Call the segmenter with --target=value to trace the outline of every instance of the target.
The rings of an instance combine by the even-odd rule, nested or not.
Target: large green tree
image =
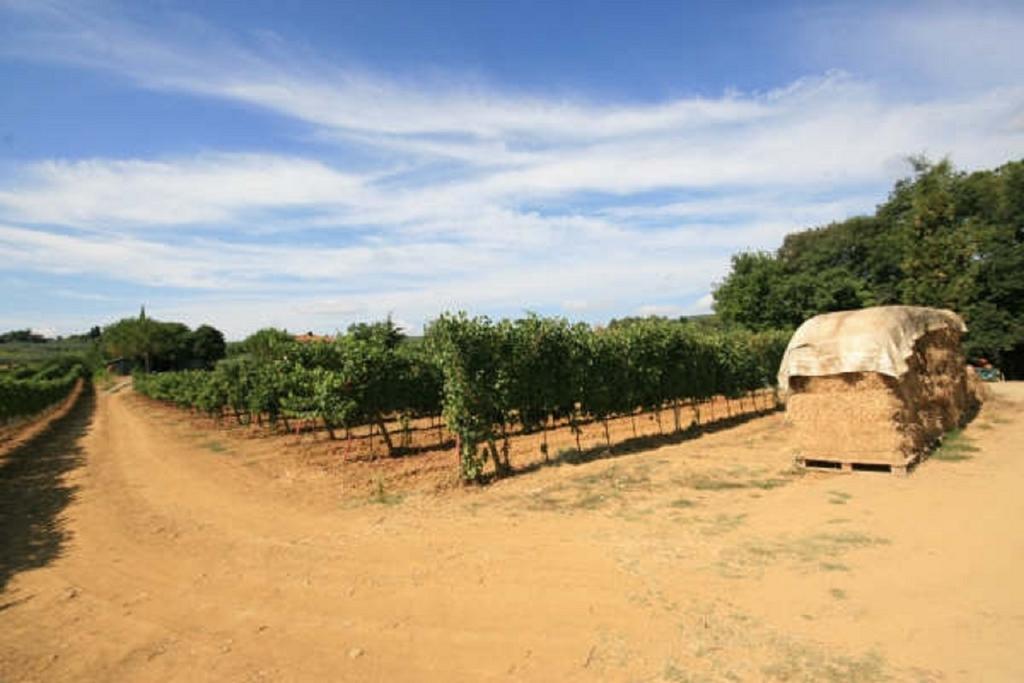
[[[749,252],[735,255],[732,262],[732,273],[716,290],[716,311],[724,320],[757,330],[794,327],[808,317],[820,312],[863,307],[874,303],[874,296],[864,280],[841,265],[802,269],[791,268],[780,258],[766,252]]]
[[[257,360],[264,361],[272,360],[280,356],[283,349],[288,347],[294,343],[294,337],[285,330],[269,327],[258,330],[250,335],[235,347],[235,354],[240,355],[247,355]]]
[[[123,319],[103,328],[100,340],[100,345],[107,359],[125,358],[144,370],[175,370],[195,366],[209,366],[224,355],[224,338],[219,331],[207,325],[201,326],[192,332],[184,323],[158,321],[146,316],[143,310],[139,317]]]
[[[897,182],[887,200],[870,216],[858,216],[841,222],[790,234],[775,253],[751,252],[734,255],[731,273],[715,288],[715,311],[724,321],[756,329],[796,325],[816,313],[895,303],[933,306],[953,309],[965,317],[970,330],[966,341],[969,354],[990,356],[1012,376],[1024,375],[1024,159],[993,170],[964,173],[956,171],[948,161],[933,163],[921,158],[913,158],[913,175]]]
[[[197,362],[208,368],[213,366],[218,361],[226,356],[226,344],[223,333],[209,325],[201,325],[191,332],[190,349],[192,358]]]

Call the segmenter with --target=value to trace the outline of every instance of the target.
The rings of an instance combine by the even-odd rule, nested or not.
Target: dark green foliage
[[[329,341],[299,342],[284,332],[270,328],[257,332],[242,343],[242,352],[218,363],[212,371],[186,371],[136,375],[135,386],[139,393],[218,416],[231,415],[239,422],[288,422],[293,419],[320,420],[333,437],[336,430],[374,422],[391,452],[395,449],[384,421],[392,416],[414,417],[440,414],[441,375],[435,364],[426,354],[422,344],[403,344],[403,334],[389,321],[351,327],[349,333]]]
[[[64,375],[77,366],[81,366],[86,376],[102,367],[103,363],[98,343],[87,334],[40,341],[10,341],[0,344],[0,377],[19,379],[55,379]]]
[[[396,326],[389,316],[386,320],[373,323],[357,323],[350,325],[347,331],[347,335],[352,341],[377,345],[389,350],[397,348],[406,338],[401,329]]]
[[[784,259],[764,252],[749,252],[735,255],[732,260],[732,273],[715,291],[716,311],[725,321],[754,329],[794,328],[809,317],[822,312],[858,308],[875,304],[874,295],[861,279],[842,266],[825,266],[816,264],[798,268],[790,268]],[[812,263],[818,259],[809,259]]]
[[[425,344],[421,341],[405,342],[395,350],[395,371],[393,381],[395,385],[394,402],[392,408],[410,417],[428,417],[440,415],[441,411],[443,384],[443,376],[440,369],[431,356]]]
[[[22,330],[14,330],[0,334],[0,344],[13,342],[44,343],[47,341],[46,337],[35,333],[28,329]]]
[[[134,385],[140,393],[219,416],[232,413],[238,421],[320,420],[332,435],[340,427],[375,424],[391,451],[396,450],[386,426],[387,420],[441,415],[458,439],[461,475],[468,480],[480,480],[489,460],[498,476],[509,472],[509,435],[514,424],[524,431],[545,430],[553,420],[566,420],[579,435],[579,422],[592,418],[607,423],[607,418],[723,394],[732,397],[772,385],[789,333],[728,330],[664,319],[643,319],[604,330],[535,315],[495,323],[485,317],[473,318],[461,314],[445,314],[429,325],[423,340],[407,340],[391,321],[353,326],[331,341],[300,343],[276,331],[263,330],[249,339],[248,353],[219,362],[213,371],[137,374]]]
[[[427,329],[427,338],[444,375],[444,413],[449,427],[459,437],[462,474],[467,480],[481,477],[489,454],[498,475],[508,470],[507,439],[509,426],[518,422],[526,431],[542,427],[552,418],[566,419],[574,430],[584,419],[595,419],[605,423],[610,416],[631,414],[640,409],[659,409],[722,394],[733,397],[772,385],[790,334],[776,331],[753,333],[740,329],[717,331],[686,323],[655,318],[638,319],[598,332],[560,319],[528,318],[494,323],[487,318],[445,314]]]
[[[201,325],[191,332],[190,349],[191,357],[207,368],[211,368],[219,360],[226,356],[226,345],[223,333],[209,325]]]
[[[959,180],[946,160],[934,166],[921,162],[916,162],[917,177],[915,182],[900,190],[909,194],[907,209],[896,215],[896,227],[905,237],[906,248],[902,250],[900,301],[909,304],[949,308],[962,312],[971,295],[978,265],[975,259],[977,234],[980,227],[973,216],[958,215],[954,194],[954,186]]]
[[[1024,161],[1013,162],[994,170],[966,174],[955,171],[946,160],[936,164],[913,158],[915,176],[897,182],[887,201],[878,207],[874,214],[788,235],[777,253],[754,252],[735,255],[731,273],[715,290],[715,310],[724,321],[757,329],[792,327],[817,313],[896,303],[942,307],[955,310],[964,317],[970,330],[965,341],[968,355],[989,357],[1010,376],[1024,375]]]
[[[77,362],[71,361],[66,364],[62,363],[49,365],[27,377],[19,377],[17,373],[3,373],[0,377],[0,422],[5,422],[13,418],[32,415],[65,398],[71,390],[77,380],[86,376],[85,367]]]
[[[235,355],[248,355],[257,360],[268,360],[280,355],[280,348],[288,346],[294,342],[294,337],[286,331],[273,328],[264,328],[252,334],[238,344],[235,350]]]
[[[158,371],[208,367],[224,356],[225,345],[223,335],[213,327],[204,324],[192,332],[184,323],[158,321],[141,315],[137,318],[125,318],[104,328],[100,340],[100,345],[107,359],[124,358],[145,371]]]

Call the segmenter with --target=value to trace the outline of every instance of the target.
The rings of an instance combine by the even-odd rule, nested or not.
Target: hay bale
[[[912,307],[884,307],[888,309],[883,317],[872,311],[875,320],[895,319],[893,325],[876,327],[873,339],[856,324],[848,326],[861,336],[853,341],[828,338],[820,347],[828,349],[821,365],[828,370],[856,366],[856,371],[821,374],[785,374],[789,390],[786,419],[792,424],[798,455],[807,460],[901,466],[923,454],[947,431],[962,425],[976,410],[978,398],[970,387],[960,343],[962,322],[948,311],[931,317]],[[814,370],[813,334],[802,334],[800,361],[792,364],[805,372]],[[925,322],[916,327],[900,317],[906,314]],[[844,328],[833,320],[827,322],[830,335]],[[845,358],[835,349],[846,349],[854,358]],[[906,353],[906,357],[895,359],[884,354]],[[854,316],[861,312],[828,315]],[[880,371],[868,369],[874,361]],[[909,338],[890,338],[901,333]],[[934,324],[947,319],[951,324]]]
[[[901,464],[905,461],[906,435],[900,427],[904,406],[897,391],[886,385],[886,377],[875,373],[845,373],[839,376],[802,378],[793,382],[786,404],[787,419],[792,425],[797,452],[805,459],[847,462],[863,462]]]

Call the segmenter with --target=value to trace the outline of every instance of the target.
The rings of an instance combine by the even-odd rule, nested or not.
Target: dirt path
[[[481,489],[434,495],[390,493],[354,504],[339,479],[277,465],[259,445],[224,444],[169,414],[156,412],[123,390],[89,396],[53,430],[0,462],[0,681],[638,680],[1024,681],[1018,645],[1024,641],[1024,531],[1017,525],[1024,517],[1024,384],[1005,384],[961,439],[904,479],[870,473],[804,475],[791,471],[786,428],[780,414],[657,450],[572,466],[547,468]]]

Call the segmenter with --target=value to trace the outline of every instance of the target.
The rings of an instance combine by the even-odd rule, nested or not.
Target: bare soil
[[[460,486],[459,465],[454,436],[444,427],[441,419],[423,418],[411,420],[406,431],[397,419],[385,423],[395,449],[394,457],[387,457],[384,441],[375,425],[356,427],[349,433],[337,428],[333,440],[321,424],[291,420],[287,429],[282,421],[272,426],[264,417],[263,424],[239,424],[233,417],[211,418],[137,395],[131,399],[157,420],[186,423],[185,436],[214,434],[213,449],[229,449],[237,446],[249,453],[260,452],[274,472],[287,471],[287,476],[332,477],[343,484],[343,495],[361,496],[384,489],[404,492],[437,492]],[[694,406],[686,404],[609,419],[606,424],[600,421],[584,421],[577,423],[578,437],[566,419],[550,423],[545,429],[526,433],[509,431],[510,465],[518,473],[569,463],[575,464],[687,441],[705,433],[725,429],[781,408],[775,393],[767,390],[729,400],[719,395]],[[493,463],[487,462],[485,480],[493,476]]]
[[[871,472],[849,474],[793,470],[791,433],[779,412],[691,438],[658,437],[537,467],[537,449],[523,444],[520,475],[482,487],[449,486],[451,451],[390,460],[336,459],[318,437],[253,438],[241,432],[203,427],[185,413],[153,405],[123,388],[86,393],[72,411],[0,461],[0,681],[282,681],[363,680],[864,681],[1024,681],[1024,585],[1019,578],[1024,559],[1024,418],[1024,384],[999,384],[975,421],[904,479]],[[552,457],[574,443],[549,448]]]

